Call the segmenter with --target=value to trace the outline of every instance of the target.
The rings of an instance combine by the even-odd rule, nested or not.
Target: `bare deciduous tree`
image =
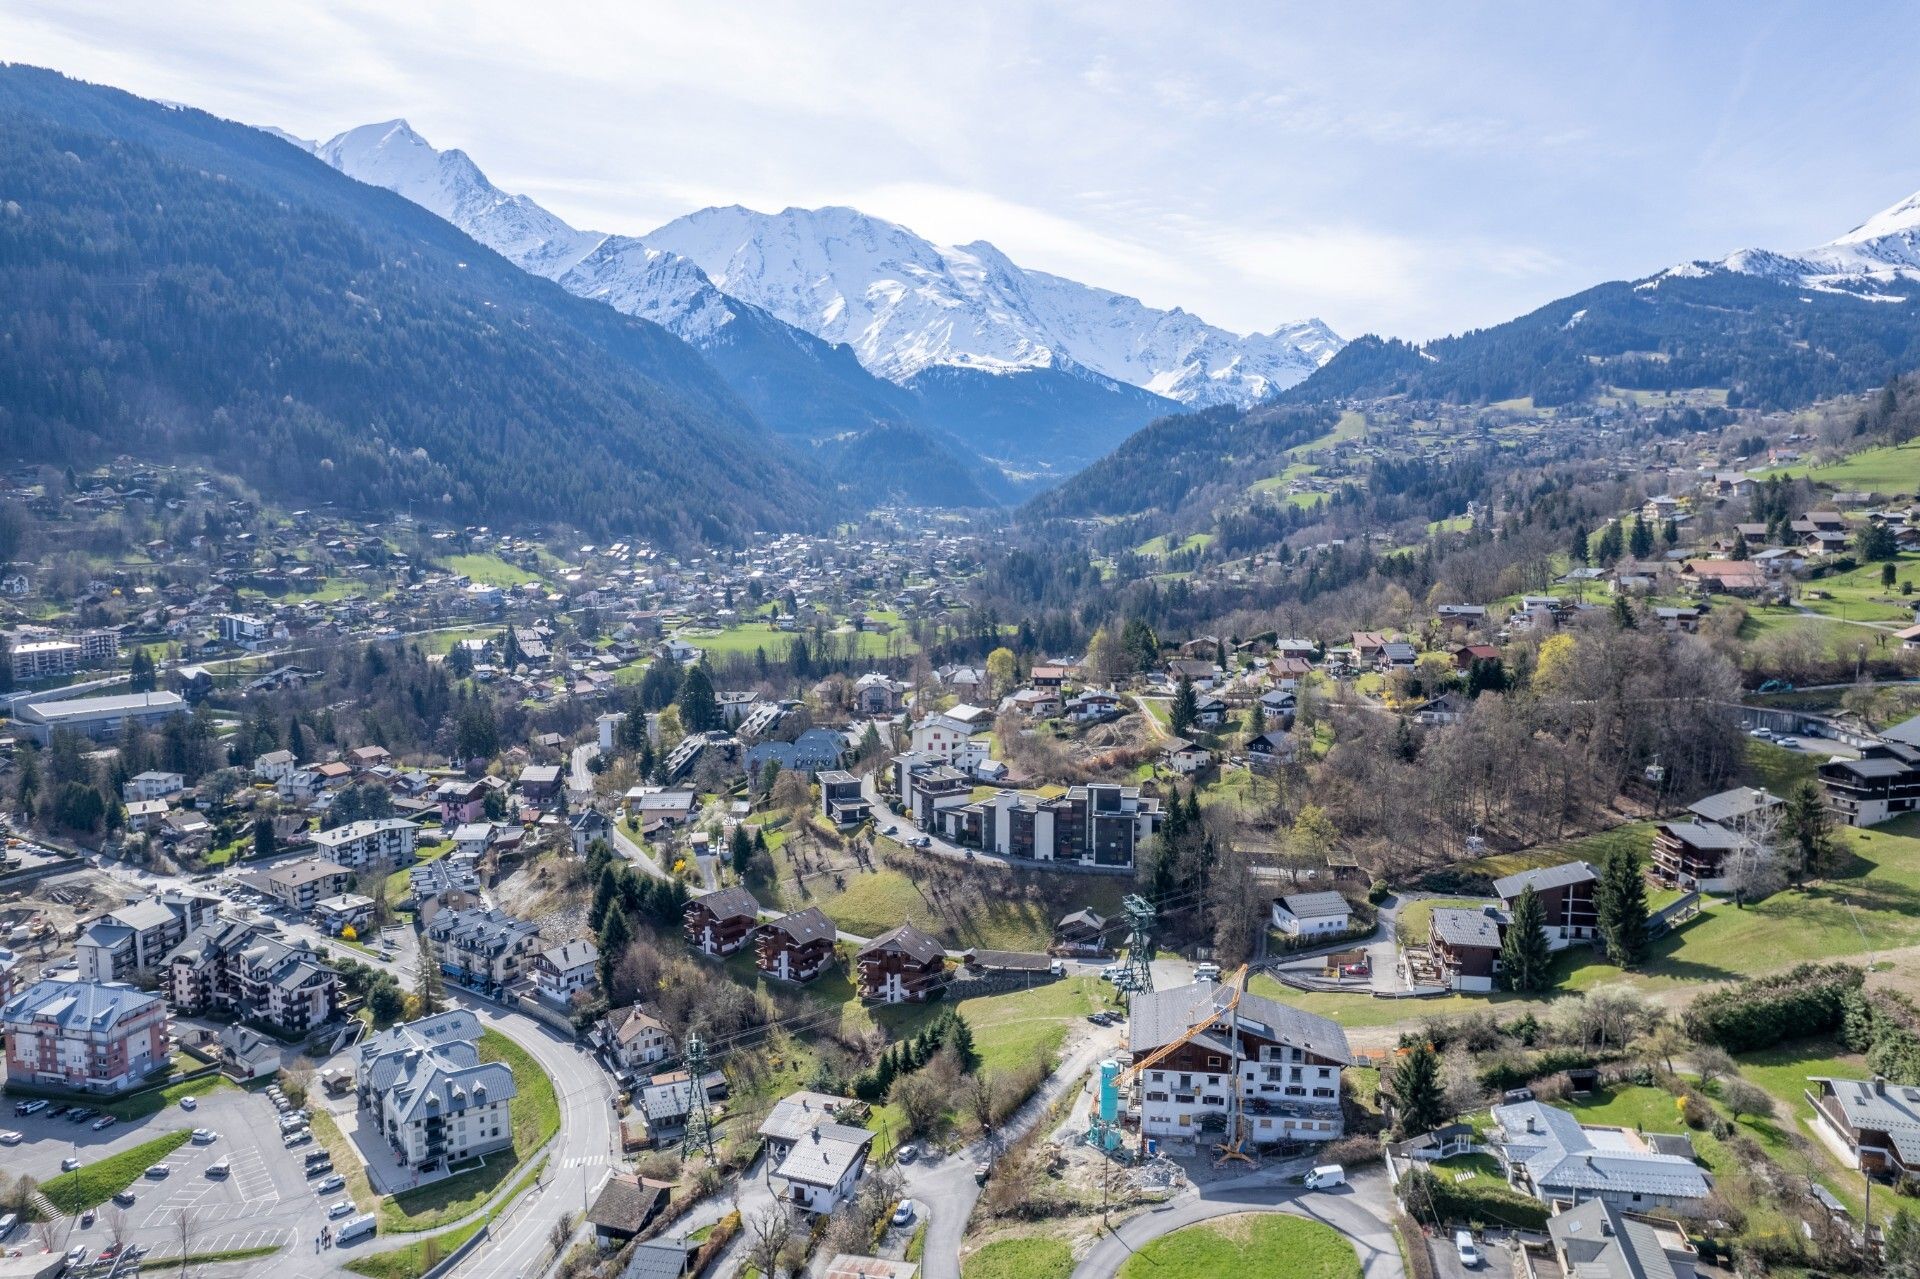
[[[749,1263],[770,1279],[777,1279],[783,1254],[794,1233],[794,1223],[788,1210],[777,1203],[772,1209],[748,1221],[750,1236],[746,1251]]]

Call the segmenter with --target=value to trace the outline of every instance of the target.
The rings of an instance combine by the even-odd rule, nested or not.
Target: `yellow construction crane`
[[[1116,1079],[1117,1086],[1123,1088],[1131,1085],[1141,1074],[1159,1063],[1225,1018],[1228,1023],[1230,1038],[1237,1053],[1237,1009],[1250,975],[1249,966],[1243,965],[1225,982],[1231,991],[1225,1006],[1212,1008],[1206,1017],[1166,1044],[1125,1068]],[[1241,1111],[1241,1079],[1238,1067],[1231,1067],[1232,1077],[1232,1100],[1229,1111],[1228,1132],[1225,1141],[1215,1149],[1221,1160],[1235,1159],[1251,1164],[1253,1159],[1245,1153],[1245,1121]],[[1146,1136],[1143,1116],[1140,1139],[1143,1152]]]

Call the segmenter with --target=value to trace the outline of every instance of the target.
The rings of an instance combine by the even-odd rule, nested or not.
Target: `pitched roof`
[[[773,1106],[757,1132],[761,1137],[792,1142],[805,1136],[823,1123],[834,1122],[836,1113],[845,1108],[858,1105],[854,1099],[802,1089],[785,1097]]]
[[[1574,1197],[1583,1192],[1637,1193],[1677,1199],[1703,1199],[1712,1187],[1705,1172],[1689,1158],[1655,1152],[1624,1143],[1595,1141],[1596,1134],[1614,1135],[1620,1130],[1584,1127],[1571,1113],[1536,1101],[1493,1107],[1492,1116],[1501,1133],[1508,1161],[1522,1165],[1539,1194]]]
[[[816,906],[810,906],[804,909],[767,922],[763,927],[785,934],[795,945],[803,945],[823,939],[832,940],[837,937],[837,926]]]
[[[1286,910],[1297,918],[1323,918],[1350,914],[1351,907],[1343,895],[1333,891],[1286,894],[1278,899]]]
[[[759,903],[747,889],[737,886],[722,889],[695,897],[692,903],[703,907],[718,919],[745,918],[757,920],[761,908]]]
[[[1547,1228],[1557,1250],[1563,1253],[1577,1279],[1689,1279],[1692,1269],[1676,1270],[1653,1225],[1627,1217],[1606,1200],[1594,1198],[1550,1217]]]
[[[1815,1081],[1828,1085],[1849,1124],[1856,1128],[1886,1132],[1902,1162],[1910,1167],[1920,1163],[1920,1088],[1890,1083],[1883,1080],[1857,1080],[1817,1077]]]
[[[797,1142],[775,1171],[775,1176],[816,1186],[833,1186],[864,1156],[876,1135],[871,1131],[829,1121],[813,1128],[804,1139]]]
[[[1772,809],[1785,803],[1780,798],[1761,788],[1739,787],[1702,798],[1689,806],[1688,811],[1707,821],[1722,824],[1743,819],[1756,812]]]
[[[1489,913],[1487,909],[1437,908],[1431,912],[1430,934],[1450,946],[1459,946],[1497,949],[1501,943],[1499,924],[1505,917],[1499,913]]]
[[[1182,987],[1135,994],[1131,1001],[1129,1043],[1136,1056],[1174,1041],[1211,1016],[1220,1018],[1231,993],[1229,986],[1211,982],[1198,982]],[[1337,1022],[1260,995],[1242,994],[1237,1015],[1241,1030],[1303,1049],[1328,1060],[1344,1063],[1352,1060],[1345,1033]]]
[[[945,951],[937,942],[910,924],[904,924],[872,940],[858,952],[858,958],[888,950],[895,950],[922,964],[944,957]]]
[[[1526,887],[1531,886],[1538,892],[1582,883],[1595,882],[1599,879],[1598,871],[1586,861],[1574,861],[1553,866],[1524,871],[1495,880],[1493,885],[1496,895],[1505,900],[1516,899]]]

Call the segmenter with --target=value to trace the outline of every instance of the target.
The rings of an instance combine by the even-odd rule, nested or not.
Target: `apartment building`
[[[1017,858],[1129,869],[1148,840],[1159,830],[1164,816],[1157,799],[1143,797],[1138,788],[1109,783],[1093,783],[1075,786],[1056,799],[1026,792],[1002,790],[983,800],[938,806],[934,820],[939,833],[957,844]]]
[[[219,899],[190,893],[171,891],[115,909],[88,924],[76,942],[75,957],[81,981],[102,983],[129,981],[142,974],[157,975],[168,953],[181,943],[190,931],[216,916]]]
[[[518,1091],[510,1068],[502,1062],[480,1062],[477,1047],[482,1028],[477,1018],[468,1010],[458,1009],[396,1025],[361,1044],[355,1066],[355,1083],[362,1124],[381,1135],[401,1166],[425,1170],[512,1146],[510,1103]]]
[[[1229,1012],[1230,989],[1215,982],[1200,982],[1167,990],[1136,993],[1131,1001],[1129,1046],[1135,1063],[1186,1037],[1186,1042],[1140,1074],[1136,1084],[1142,1131],[1149,1136],[1194,1137],[1207,1117],[1225,1115],[1237,1083],[1250,1140],[1257,1144],[1291,1141],[1325,1142],[1342,1135],[1341,1073],[1352,1060],[1344,1031],[1336,1022],[1258,995],[1241,995],[1237,1008]]]
[[[374,820],[363,820],[315,833],[312,838],[321,855],[343,866],[358,870],[377,864],[404,865],[413,862],[418,824],[404,819],[385,818]]]
[[[581,992],[592,992],[597,988],[599,952],[593,942],[583,939],[575,939],[536,953],[530,965],[536,997],[552,1006],[563,1009],[570,1008]]]
[[[506,984],[519,975],[524,960],[538,948],[540,938],[538,925],[509,916],[496,909],[445,909],[436,914],[426,931],[437,948],[442,970],[462,982]]]
[[[300,1035],[333,1019],[338,1003],[340,986],[338,974],[325,964],[318,952],[300,944],[287,945],[268,936],[252,923],[216,919],[194,930],[167,958],[165,972],[166,992],[177,1012],[193,1015],[212,1013],[265,1024],[286,1035]]]
[[[5,1030],[8,1077],[11,1082],[108,1094],[128,1090],[168,1067],[170,1039],[167,1009],[162,999],[121,983],[40,981],[0,1005],[0,1030]]]
[[[353,882],[353,872],[345,866],[323,857],[311,857],[281,864],[264,871],[265,886],[268,893],[284,904],[300,911],[310,911],[319,901],[342,894]]]

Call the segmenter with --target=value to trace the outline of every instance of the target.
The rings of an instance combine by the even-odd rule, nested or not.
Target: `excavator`
[[[1196,1038],[1224,1021],[1231,1041],[1237,1043],[1237,1010],[1250,976],[1250,968],[1244,964],[1223,983],[1230,991],[1225,1006],[1216,1006],[1209,1015],[1169,1042],[1123,1070],[1115,1081],[1120,1089],[1128,1088],[1145,1071],[1150,1069]],[[1227,1119],[1227,1129],[1222,1142],[1214,1147],[1217,1167],[1232,1160],[1251,1165],[1255,1162],[1246,1150],[1250,1130],[1243,1112],[1241,1071],[1232,1071],[1231,1096]],[[1142,1123],[1140,1154],[1144,1154],[1146,1134]]]

